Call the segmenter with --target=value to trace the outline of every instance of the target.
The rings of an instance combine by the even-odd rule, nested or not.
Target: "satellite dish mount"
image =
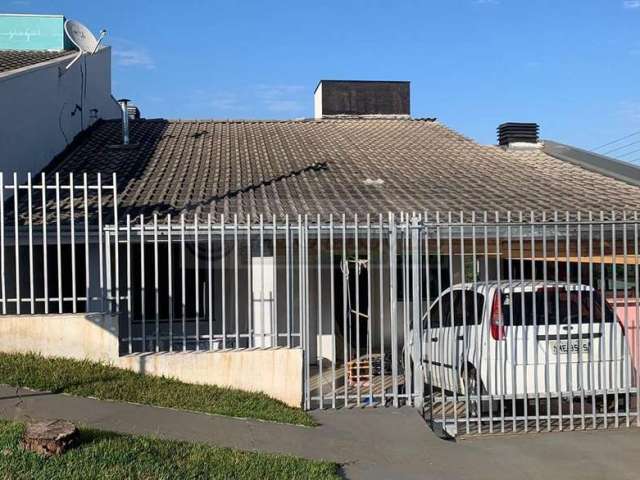
[[[84,54],[94,55],[107,32],[105,29],[101,30],[98,40],[96,39],[89,29],[81,23],[74,20],[67,20],[64,25],[64,29],[66,34],[72,43],[78,48],[79,52],[65,68],[65,72]]]

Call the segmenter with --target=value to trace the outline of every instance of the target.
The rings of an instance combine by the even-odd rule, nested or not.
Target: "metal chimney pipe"
[[[118,101],[121,107],[122,113],[122,142],[125,146],[129,144],[129,122],[128,105],[129,99],[120,99]]]

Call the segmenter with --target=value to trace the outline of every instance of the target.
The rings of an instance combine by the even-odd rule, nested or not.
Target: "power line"
[[[601,145],[596,147],[592,148],[592,151],[598,150],[602,148],[613,144],[636,135],[640,134],[640,130],[619,138]]]
[[[616,156],[619,158],[623,157],[636,153],[640,152],[640,149],[638,149]]]
[[[640,144],[640,140],[625,144],[625,145],[608,150],[602,153],[603,155],[607,155],[613,152],[615,152],[626,148],[633,145]]]

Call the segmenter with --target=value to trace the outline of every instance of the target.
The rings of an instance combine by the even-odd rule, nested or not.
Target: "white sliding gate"
[[[5,315],[110,310],[120,316],[121,352],[272,348],[302,348],[304,355],[304,408],[415,405],[434,427],[455,434],[599,428],[640,425],[640,406],[636,398],[640,372],[638,219],[637,212],[581,212],[479,213],[346,216],[238,217],[181,211],[147,212],[118,206],[116,176],[41,177],[23,182],[0,175],[0,187],[5,199],[0,205],[0,307]]]

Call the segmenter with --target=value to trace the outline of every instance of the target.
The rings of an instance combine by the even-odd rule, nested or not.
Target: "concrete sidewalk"
[[[436,437],[413,409],[380,409],[325,411],[314,414],[322,425],[316,428],[298,427],[200,414],[147,406],[111,402],[24,390],[0,386],[0,416],[7,419],[62,418],[87,426],[126,433],[152,435],[160,437],[210,443],[215,445],[336,461],[344,465],[344,473],[348,478],[387,479],[540,479],[555,478],[587,480],[592,479],[637,479],[640,475],[640,457],[637,446],[640,442],[640,429],[622,429],[617,431],[573,432],[494,437],[454,442],[443,441]]]

